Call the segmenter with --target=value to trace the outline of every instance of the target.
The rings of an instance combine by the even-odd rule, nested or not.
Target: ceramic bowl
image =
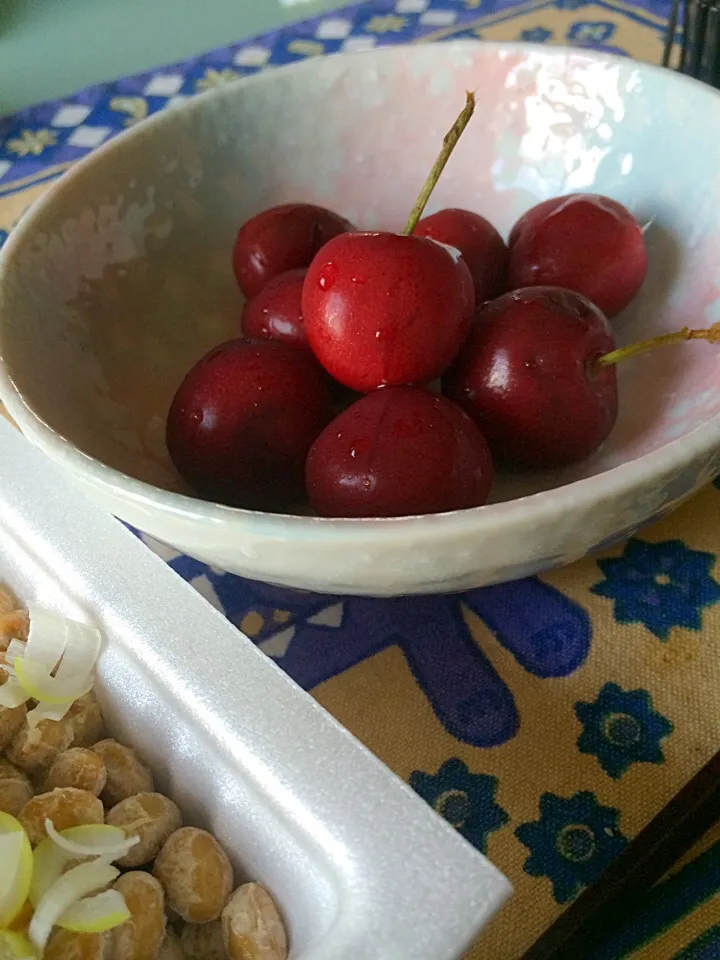
[[[210,347],[237,333],[241,302],[229,265],[234,232],[246,218],[268,206],[294,200],[315,201],[335,209],[363,228],[400,229],[467,88],[477,90],[478,110],[431,201],[431,210],[455,204],[484,213],[505,233],[519,215],[538,200],[573,191],[597,191],[625,203],[646,227],[651,270],[636,304],[613,322],[622,343],[692,322],[704,326],[720,318],[720,177],[720,96],[712,89],[648,65],[568,50],[464,42],[408,47],[316,60],[249,78],[157,115],[93,154],[66,175],[32,208],[5,246],[0,277],[0,395],[26,435],[73,475],[84,490],[120,518],[178,549],[231,572],[268,582],[330,593],[388,595],[460,590],[544,571],[621,539],[665,513],[720,471],[720,357],[714,347],[699,342],[642,356],[620,369],[621,416],[609,440],[591,460],[560,471],[500,476],[488,506],[440,515],[387,520],[330,520],[236,510],[192,498],[170,465],[162,436],[168,403],[186,370]]]

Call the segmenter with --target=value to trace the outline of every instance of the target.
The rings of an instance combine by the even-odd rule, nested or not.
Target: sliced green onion
[[[105,824],[94,824],[71,828],[58,832],[50,819],[46,818],[45,824],[48,837],[62,850],[72,858],[98,856],[110,861],[125,856],[140,840],[138,836],[128,837],[123,829]]]
[[[120,871],[100,858],[73,867],[57,879],[46,891],[37,906],[29,927],[29,938],[38,950],[44,949],[53,927],[61,916],[76,902],[110,884],[119,876]]]
[[[26,642],[13,639],[9,644],[5,652],[5,660],[11,667],[16,657],[25,655],[27,645]]]
[[[25,691],[16,678],[8,669],[7,671],[10,675],[6,681],[0,687],[0,706],[12,709],[24,703],[30,699],[30,695]]]
[[[30,628],[27,643],[15,641],[11,642],[8,670],[11,676],[5,686],[12,684],[6,696],[13,699],[36,699],[38,703],[28,716],[28,722],[32,729],[42,719],[61,720],[72,703],[92,688],[94,669],[101,645],[101,635],[97,629],[86,624],[59,617],[40,608],[32,607],[30,611]]]
[[[6,930],[0,930],[0,960],[37,960],[38,955],[35,950],[32,944],[24,934]]]
[[[31,847],[25,830],[17,819],[6,813],[0,811],[0,928],[9,926],[19,913],[28,897],[31,883],[33,860]]]
[[[69,683],[76,679],[92,674],[100,651],[102,639],[100,632],[95,628],[80,622],[72,621],[67,621],[67,635],[64,653],[55,674],[56,679],[60,682]]]
[[[70,704],[91,690],[93,685],[93,675],[86,673],[81,677],[61,679],[50,674],[43,665],[23,657],[15,659],[14,668],[17,679],[26,692],[34,699],[51,705]]]
[[[47,837],[38,844],[33,853],[33,869],[29,896],[32,906],[36,907],[45,894],[60,877],[71,858],[48,837]]]
[[[131,916],[124,898],[118,890],[109,890],[92,897],[83,899],[74,904],[59,917],[57,924],[65,930],[81,933],[100,933],[121,925]]]
[[[51,672],[58,663],[66,647],[69,621],[36,605],[29,605],[28,609],[29,621],[29,629],[24,658],[43,666],[47,672]]]

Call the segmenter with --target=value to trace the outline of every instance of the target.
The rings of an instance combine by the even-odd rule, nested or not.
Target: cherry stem
[[[655,337],[616,349],[598,358],[596,364],[601,367],[609,366],[625,359],[654,349],[661,346],[679,343],[695,339],[708,341],[712,343],[720,343],[720,321],[705,329],[691,329],[686,327],[679,331]]]
[[[451,155],[474,113],[476,102],[475,93],[466,91],[466,104],[453,125],[444,138],[442,148],[421,190],[403,230],[403,235],[409,236],[413,233],[423,213],[433,191]]]

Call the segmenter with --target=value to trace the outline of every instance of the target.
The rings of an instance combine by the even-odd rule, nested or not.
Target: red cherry
[[[508,240],[508,246],[511,250],[515,244],[521,232],[535,228],[536,224],[552,213],[558,207],[569,200],[567,196],[560,196],[551,198],[536,205],[531,208],[516,221],[510,232]]]
[[[306,270],[300,269],[290,271],[273,278],[264,288],[244,305],[241,325],[244,336],[251,339],[282,341],[309,349],[301,308],[301,296]]]
[[[312,204],[296,203],[277,206],[259,213],[244,224],[238,232],[233,251],[233,267],[239,286],[246,297],[253,297],[273,278],[288,271],[308,267],[316,253],[331,239],[337,235],[355,229],[348,221],[333,212]]]
[[[461,253],[470,271],[474,284],[476,306],[505,292],[508,254],[507,248],[500,234],[490,222],[478,214],[463,209],[449,208],[438,212],[421,220],[414,231],[414,235],[427,237],[455,248]]]
[[[364,393],[383,385],[424,384],[438,377],[456,355],[468,333],[474,302],[472,278],[460,255],[429,239],[388,233],[343,234],[330,241],[312,261],[303,287],[302,304],[307,336],[314,353],[334,378],[353,389]]]
[[[323,516],[342,517],[388,517],[442,512],[478,506],[485,502],[492,482],[493,470],[491,456],[483,436],[469,417],[449,401],[422,388],[396,387],[379,390],[365,396],[342,413],[321,433],[311,448],[306,465],[306,485],[312,506]]]
[[[443,392],[469,413],[487,438],[493,452],[517,464],[532,466],[556,466],[580,460],[592,453],[609,435],[617,416],[617,386],[614,366],[596,367],[598,358],[615,349],[615,340],[606,318],[590,301],[575,292],[551,287],[532,287],[509,293],[479,309],[471,338],[443,380]]]
[[[279,509],[290,505],[301,496],[303,467],[310,445],[333,416],[324,373],[310,353],[287,344],[274,342],[255,343],[232,339],[210,352],[191,369],[174,397],[167,420],[167,446],[177,470],[202,497],[233,505],[261,509]]]
[[[615,316],[628,304],[638,291],[645,277],[647,266],[647,254],[641,228],[626,208],[611,199],[591,194],[578,194],[546,201],[529,210],[515,225],[510,236],[509,282],[511,288],[546,285],[563,287],[585,295],[609,317]]]

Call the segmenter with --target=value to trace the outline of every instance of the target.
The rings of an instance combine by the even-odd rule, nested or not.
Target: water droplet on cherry
[[[317,278],[317,285],[325,292],[329,291],[334,285],[337,279],[338,273],[338,269],[336,264],[332,262],[328,262],[323,265]]]
[[[453,403],[424,389],[409,387],[390,387],[368,394],[342,413],[319,436],[311,448],[306,465],[306,484],[311,503],[320,515],[343,517],[386,517],[439,512],[480,505],[485,502],[491,485],[493,472],[490,454],[483,436],[469,417]]]

